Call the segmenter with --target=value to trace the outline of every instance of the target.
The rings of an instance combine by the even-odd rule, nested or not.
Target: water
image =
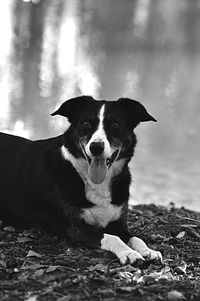
[[[199,187],[200,179],[200,158],[199,154],[200,144],[199,130],[200,122],[200,109],[199,96],[200,92],[198,82],[200,74],[200,64],[199,55],[188,55],[188,53],[170,53],[159,54],[154,62],[149,57],[149,68],[152,69],[152,76],[143,89],[146,92],[143,98],[147,100],[148,106],[152,113],[158,120],[157,124],[144,124],[137,130],[138,138],[138,145],[135,163],[131,165],[135,174],[134,179],[135,185],[132,189],[133,199],[146,202],[158,202],[164,205],[173,200],[176,204],[199,210],[200,208],[200,191]]]
[[[200,21],[200,1],[176,0],[155,1],[145,0],[91,1],[87,0],[39,1],[22,1],[8,0],[0,4],[0,27],[2,42],[0,57],[0,93],[1,99],[0,130],[36,139],[60,134],[66,126],[67,121],[60,117],[50,117],[50,113],[63,101],[76,95],[89,94],[100,99],[114,100],[124,96],[139,100],[158,121],[140,124],[136,130],[138,142],[134,159],[130,165],[133,175],[133,184],[131,188],[131,203],[155,203],[165,205],[172,201],[179,206],[200,210],[200,167],[200,139],[199,135],[200,121]]]

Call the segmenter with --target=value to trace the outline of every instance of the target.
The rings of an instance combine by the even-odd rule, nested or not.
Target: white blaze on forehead
[[[87,154],[90,154],[90,144],[93,142],[104,142],[104,156],[106,157],[110,157],[112,153],[111,147],[106,135],[106,133],[104,127],[105,109],[105,104],[101,106],[98,116],[99,120],[99,123],[97,129],[93,134],[86,146],[86,150]]]
[[[103,107],[100,108],[99,117],[98,115],[99,119],[99,130],[105,130],[103,129],[103,125],[105,110],[105,104],[101,106]]]

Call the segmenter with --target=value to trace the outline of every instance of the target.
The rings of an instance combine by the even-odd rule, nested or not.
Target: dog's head
[[[134,128],[141,122],[150,121],[156,121],[139,102],[126,98],[121,98],[116,101],[97,101],[89,96],[83,96],[71,99],[63,103],[59,109],[51,115],[61,115],[67,117],[71,125],[65,134],[65,145],[72,154],[77,158],[83,157],[88,162],[88,173],[90,178],[93,183],[98,184],[102,183],[106,177],[108,171],[114,163],[122,158],[131,159],[136,142],[136,138],[133,132]]]

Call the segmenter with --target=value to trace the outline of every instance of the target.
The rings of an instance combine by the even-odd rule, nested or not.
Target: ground
[[[98,250],[90,250],[80,247],[73,247],[66,241],[59,241],[42,233],[37,229],[19,231],[10,226],[4,226],[1,222],[0,235],[0,301],[16,301],[20,300],[37,301],[104,300],[116,300],[153,301],[172,300],[200,300],[200,213],[187,210],[183,208],[177,209],[172,203],[168,208],[151,205],[144,205],[133,207],[129,213],[129,226],[133,234],[143,239],[150,246],[163,254],[163,263],[153,262],[147,262],[141,266],[127,264],[123,267],[116,258],[109,252]]]

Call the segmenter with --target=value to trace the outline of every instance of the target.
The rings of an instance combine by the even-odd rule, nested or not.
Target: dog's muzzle
[[[93,183],[97,184],[101,184],[104,180],[106,177],[108,171],[113,164],[117,159],[119,155],[120,151],[120,149],[116,149],[112,154],[111,156],[106,158],[104,155],[104,143],[102,142],[92,142],[89,148],[91,155],[89,156],[86,151],[85,147],[83,144],[81,145],[83,150],[84,155],[88,163],[88,173],[90,178]]]

